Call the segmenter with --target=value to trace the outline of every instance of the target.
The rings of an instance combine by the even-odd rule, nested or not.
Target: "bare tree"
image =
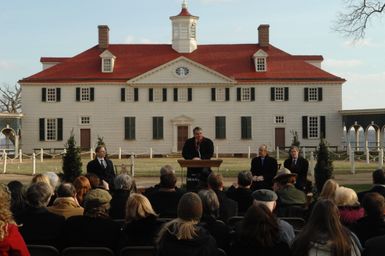
[[[346,12],[339,13],[337,21],[335,23],[334,29],[341,33],[345,36],[350,37],[356,40],[364,38],[366,29],[368,25],[370,20],[375,16],[383,14],[385,10],[385,1],[365,0],[345,0],[346,4]]]
[[[20,85],[16,84],[12,87],[10,85],[4,84],[0,88],[0,108],[1,112],[16,113],[20,113],[21,111],[21,89]]]

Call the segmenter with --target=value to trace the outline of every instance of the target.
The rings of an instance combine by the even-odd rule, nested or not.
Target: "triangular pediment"
[[[261,49],[258,50],[258,51],[254,53],[253,58],[260,57],[268,57],[268,54],[264,51]]]
[[[185,115],[182,115],[178,116],[172,119],[171,122],[174,124],[191,124],[194,120],[194,119],[189,117]]]
[[[237,82],[235,80],[205,66],[185,57],[182,56],[153,69],[134,78],[127,81],[128,84],[190,84],[194,83],[201,84],[233,84]]]
[[[108,50],[106,50],[102,52],[99,56],[102,58],[117,58]]]

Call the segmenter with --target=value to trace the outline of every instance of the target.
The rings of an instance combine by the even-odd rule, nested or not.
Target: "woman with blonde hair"
[[[122,233],[121,246],[136,245],[134,246],[145,245],[154,245],[154,240],[156,236],[160,229],[162,222],[158,220],[158,216],[154,211],[148,199],[144,195],[133,193],[128,197],[126,205],[125,224],[123,228]]]
[[[11,196],[9,191],[7,187],[3,185],[0,185],[0,255],[5,256],[11,255],[28,256],[30,255],[23,238],[19,232],[18,228],[12,216],[12,212],[10,210],[11,200]]]
[[[335,201],[335,195],[336,191],[339,186],[339,185],[336,181],[332,179],[328,179],[324,184],[322,188],[322,190],[319,196],[319,199],[328,199],[334,201]]]
[[[364,217],[364,209],[360,205],[356,192],[352,189],[345,187],[341,186],[336,189],[335,198],[335,202],[338,207],[341,221],[343,225],[350,227],[357,222],[358,219]]]
[[[87,177],[83,176],[78,176],[73,182],[73,184],[76,190],[76,198],[78,202],[82,207],[83,205],[84,197],[87,192],[91,189],[91,185],[90,182]]]
[[[202,256],[217,255],[217,247],[215,239],[203,227],[197,226],[202,216],[203,208],[201,199],[196,193],[188,192],[182,196],[179,202],[177,210],[177,218],[164,225],[164,226],[160,232],[157,241],[157,255],[177,256],[178,255],[191,256],[196,255]]]

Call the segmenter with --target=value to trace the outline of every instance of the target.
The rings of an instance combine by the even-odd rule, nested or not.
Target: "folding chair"
[[[68,247],[62,250],[61,256],[115,256],[114,252],[110,249],[106,247]]]
[[[59,256],[60,254],[58,250],[54,247],[49,245],[36,245],[28,244],[27,247],[29,251],[31,256]]]
[[[153,246],[127,246],[123,248],[122,248],[120,252],[120,256],[151,256],[155,255],[155,247]]]

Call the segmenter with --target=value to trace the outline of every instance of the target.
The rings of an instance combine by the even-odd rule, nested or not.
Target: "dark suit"
[[[263,189],[272,189],[273,181],[273,179],[277,172],[278,167],[276,159],[267,155],[264,159],[262,164],[262,157],[260,156],[253,158],[251,162],[251,167],[250,171],[252,172],[253,176],[263,176],[264,180],[262,181],[254,181],[251,187],[252,190]]]
[[[208,138],[204,137],[200,143],[196,143],[195,137],[187,139],[183,147],[182,154],[184,159],[190,160],[196,157],[202,159],[209,159],[213,156],[214,150],[214,146],[212,141]],[[211,170],[207,168],[187,168],[187,190],[196,190],[200,182],[205,182],[208,176],[211,172]]]
[[[238,206],[237,202],[231,199],[226,196],[225,192],[219,190],[215,190],[216,195],[217,195],[220,207],[219,210],[219,219],[225,222],[230,218],[238,215]]]
[[[370,190],[366,191],[359,192],[357,195],[358,195],[358,199],[361,204],[362,204],[364,196],[368,193],[376,192],[383,196],[385,199],[385,186],[380,184],[374,184],[372,188]]]
[[[293,173],[297,173],[297,178],[295,186],[299,189],[304,191],[306,187],[307,179],[307,174],[309,166],[309,162],[304,158],[300,156],[299,156],[297,160],[295,166],[292,159],[293,158],[286,159],[284,162],[284,167],[288,169]]]
[[[110,190],[112,190],[114,186],[114,181],[115,175],[114,166],[111,160],[104,158],[105,164],[106,162],[106,167],[102,166],[97,158],[94,159],[87,163],[87,173],[93,173],[97,175],[100,179],[105,181],[109,184]]]

